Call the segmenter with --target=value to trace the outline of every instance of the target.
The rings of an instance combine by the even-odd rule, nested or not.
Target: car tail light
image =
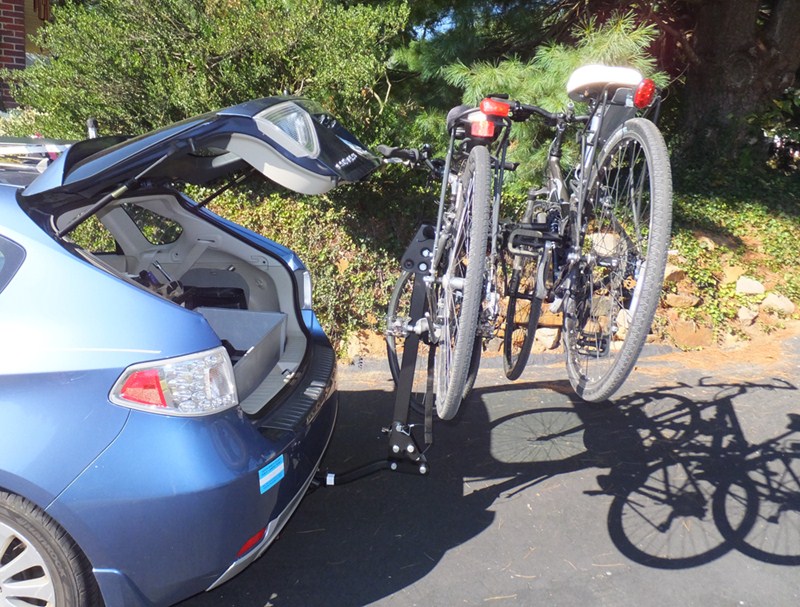
[[[283,102],[275,105],[256,115],[254,119],[262,132],[272,138],[297,157],[309,157],[316,158],[321,150],[311,115],[300,106],[293,102]]]
[[[638,109],[643,109],[649,106],[652,102],[655,96],[656,86],[654,81],[646,78],[639,83],[634,94],[634,104]]]
[[[506,117],[510,114],[510,104],[490,98],[484,98],[480,103],[480,109],[484,114],[493,116]]]
[[[113,403],[131,408],[170,415],[185,416],[206,415],[238,405],[238,399],[232,366],[226,350],[222,346],[214,349],[190,355],[133,365],[125,370],[112,388],[109,398]]]

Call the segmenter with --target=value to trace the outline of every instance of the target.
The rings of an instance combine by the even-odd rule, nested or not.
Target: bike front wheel
[[[662,135],[654,124],[647,119],[635,118],[627,122],[611,136],[601,151],[590,181],[582,217],[585,234],[582,238],[580,267],[564,304],[564,341],[569,379],[576,393],[586,401],[601,401],[610,397],[623,383],[632,369],[645,343],[659,302],[670,238],[672,190],[669,156]]]
[[[463,398],[469,375],[470,364],[475,348],[481,300],[488,237],[489,205],[491,192],[490,177],[490,158],[488,150],[482,146],[476,146],[471,150],[460,177],[461,183],[455,205],[448,250],[443,254],[446,264],[438,286],[437,311],[439,333],[435,364],[436,384],[436,408],[438,416],[444,420],[452,419],[457,413]]]

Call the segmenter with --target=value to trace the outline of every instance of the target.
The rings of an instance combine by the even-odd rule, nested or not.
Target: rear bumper
[[[117,439],[48,509],[81,546],[93,565],[106,605],[169,605],[229,580],[264,552],[302,500],[329,443],[339,406],[335,389],[335,357],[326,339],[313,344],[303,375],[283,402],[262,420],[248,419],[238,408],[205,418],[173,418],[134,411]],[[263,536],[251,546],[247,542],[264,530]]]

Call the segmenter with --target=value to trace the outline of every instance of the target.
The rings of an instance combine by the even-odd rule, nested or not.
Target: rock
[[[676,284],[687,278],[687,272],[680,267],[673,264],[668,263],[666,267],[665,272],[664,282],[668,283]]]
[[[684,320],[676,320],[671,331],[671,335],[678,347],[685,349],[702,347],[711,345],[714,340],[714,335],[712,329],[702,326],[698,326],[695,322]]]
[[[795,304],[786,297],[777,293],[769,292],[759,306],[763,311],[772,311],[787,315],[787,316],[791,315],[795,312],[796,308]]]
[[[626,338],[628,330],[630,326],[631,316],[631,311],[622,308],[618,313],[616,319],[616,338],[622,340]]]
[[[717,243],[711,238],[707,236],[701,236],[697,238],[697,240],[700,247],[707,250],[715,250],[717,247]]]
[[[555,348],[559,345],[561,329],[540,327],[536,331],[535,338],[535,342],[538,342],[544,350],[550,350]]]
[[[700,304],[700,298],[694,295],[686,293],[668,293],[665,297],[665,302],[667,306],[674,308],[681,308],[683,309],[695,307]]]
[[[757,295],[765,293],[766,290],[763,284],[753,278],[745,276],[740,276],[736,282],[736,292],[740,294],[749,295]]]
[[[624,251],[627,247],[620,248],[620,236],[613,233],[594,233],[589,236],[591,243],[591,248],[593,253],[599,256],[604,256],[617,255],[621,249]]]
[[[727,284],[734,283],[745,273],[745,269],[738,266],[724,266],[722,272],[723,270],[722,284]]]
[[[743,306],[738,309],[737,316],[739,320],[743,325],[748,326],[752,325],[755,321],[758,316],[758,311],[753,310],[745,306]]]

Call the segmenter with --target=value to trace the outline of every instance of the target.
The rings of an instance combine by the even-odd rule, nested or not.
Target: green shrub
[[[48,56],[25,70],[4,71],[0,76],[11,83],[17,102],[37,109],[36,130],[50,137],[82,137],[87,117],[97,117],[102,132],[139,134],[195,114],[257,98],[286,92],[312,97],[340,116],[362,136],[369,135],[382,106],[371,92],[383,78],[391,40],[406,26],[407,6],[399,1],[373,7],[357,4],[349,7],[330,0],[100,0],[93,3],[68,0],[53,7],[54,21],[42,27],[35,40]]]

